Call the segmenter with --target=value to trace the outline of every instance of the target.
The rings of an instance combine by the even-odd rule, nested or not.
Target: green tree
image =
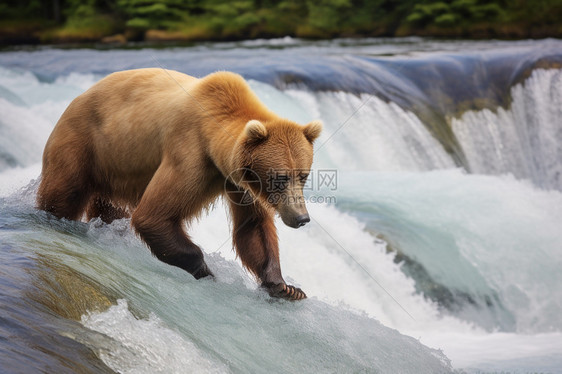
[[[406,18],[406,22],[420,27],[424,27],[433,25],[439,27],[449,27],[457,25],[465,26],[479,22],[492,22],[502,18],[504,12],[501,5],[502,1],[470,0],[445,0],[437,1],[428,0],[414,5],[412,10]]]
[[[190,7],[194,5],[192,1],[180,0],[117,0],[117,6],[120,12],[127,18],[126,25],[130,27],[142,29],[156,28],[159,29],[167,28],[188,15]]]

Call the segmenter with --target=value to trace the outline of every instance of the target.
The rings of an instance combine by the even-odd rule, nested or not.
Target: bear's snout
[[[309,213],[307,213],[297,217],[296,220],[297,227],[301,227],[305,225],[306,223],[310,222],[310,218],[308,214]]]
[[[279,211],[281,217],[283,222],[288,226],[292,228],[299,228],[303,226],[310,221],[310,217],[305,208],[303,214],[302,212],[295,214],[297,212],[289,212],[282,210]]]

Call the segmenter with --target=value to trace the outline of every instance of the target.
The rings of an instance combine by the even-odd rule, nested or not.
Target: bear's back
[[[198,79],[173,71],[167,71],[163,69],[139,69],[114,73],[101,80],[73,101],[61,117],[50,137],[45,149],[45,155],[63,152],[82,148],[90,155],[95,170],[103,170],[103,174],[94,179],[112,179],[117,183],[119,179],[134,176],[144,181],[149,180],[162,161],[166,150],[170,149],[179,125],[189,128],[189,122],[183,108],[189,108],[186,92]]]

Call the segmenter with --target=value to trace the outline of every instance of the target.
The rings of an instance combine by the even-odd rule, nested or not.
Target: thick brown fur
[[[242,77],[232,73],[220,72],[198,79],[174,71],[159,69],[140,69],[114,73],[103,79],[73,101],[63,114],[48,140],[43,157],[42,179],[38,192],[38,207],[59,217],[73,220],[100,217],[106,222],[125,217],[132,211],[132,225],[157,258],[171,265],[178,266],[199,278],[212,274],[205,263],[201,249],[193,243],[185,232],[183,223],[195,217],[221,194],[227,195],[232,214],[234,245],[244,266],[257,277],[273,296],[295,299],[306,297],[301,290],[285,284],[280,270],[278,242],[273,217],[276,210],[288,226],[298,227],[304,216],[308,217],[302,198],[302,180],[291,179],[286,193],[295,198],[292,204],[267,201],[272,193],[265,188],[270,171],[310,170],[313,153],[312,144],[321,131],[321,124],[316,121],[304,126],[279,117],[270,111],[258,100]],[[250,170],[260,179],[261,188],[244,180],[244,170]],[[240,191],[247,191],[251,197],[251,205],[239,201]]]

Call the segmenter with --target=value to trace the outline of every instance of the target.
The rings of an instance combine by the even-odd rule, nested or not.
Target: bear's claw
[[[293,301],[300,300],[307,298],[306,294],[299,288],[289,285],[283,284],[279,284],[274,286],[269,287],[269,295],[272,297],[282,298]]]

